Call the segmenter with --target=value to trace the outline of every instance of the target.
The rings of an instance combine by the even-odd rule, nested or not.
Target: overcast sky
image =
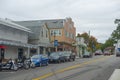
[[[95,36],[98,40],[98,41],[103,43],[107,39],[111,36],[110,35],[115,28],[116,30],[116,24],[115,26],[114,21],[117,17],[118,18],[120,19],[120,0],[0,0],[0,18],[9,18],[13,20],[31,20],[35,19],[36,20],[41,19],[39,20],[48,19],[63,19],[67,17],[71,17],[75,24],[76,29],[77,33],[89,32],[90,30],[91,35]]]

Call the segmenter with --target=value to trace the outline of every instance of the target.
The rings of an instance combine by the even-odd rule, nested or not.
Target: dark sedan
[[[65,62],[65,55],[64,57],[63,52],[54,52],[50,54],[49,59],[50,62],[55,62],[60,63],[61,62]]]
[[[75,61],[75,54],[74,54],[70,51],[65,51],[63,55],[65,56],[65,60],[68,61],[72,61],[70,60]]]
[[[104,51],[104,55],[109,55],[110,57],[111,53],[108,51]]]

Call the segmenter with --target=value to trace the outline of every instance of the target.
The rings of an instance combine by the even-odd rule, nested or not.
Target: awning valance
[[[54,45],[50,43],[39,43],[38,46],[47,47],[54,47]]]
[[[0,45],[2,45],[15,46],[26,47],[33,48],[37,48],[38,46],[30,44],[18,42],[19,41],[12,41],[4,40],[0,40]]]

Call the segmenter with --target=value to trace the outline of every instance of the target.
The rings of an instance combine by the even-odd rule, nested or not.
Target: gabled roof
[[[12,21],[3,19],[0,18],[0,24],[5,25],[5,26],[17,29],[27,32],[30,32],[31,34],[31,30],[23,26],[17,24]]]
[[[14,22],[20,25],[28,27],[31,26],[37,27],[43,25],[43,23],[39,20],[36,20],[32,21],[16,21]]]
[[[35,26],[33,27],[37,26],[40,26],[44,24],[46,24],[48,28],[63,28],[63,23],[65,19],[53,19],[49,20],[35,20],[21,21],[16,21],[14,22],[20,25],[27,26]]]

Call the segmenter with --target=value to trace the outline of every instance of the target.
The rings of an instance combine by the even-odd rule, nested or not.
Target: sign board
[[[58,40],[54,40],[54,46],[58,46]]]
[[[120,51],[120,48],[117,49]]]

